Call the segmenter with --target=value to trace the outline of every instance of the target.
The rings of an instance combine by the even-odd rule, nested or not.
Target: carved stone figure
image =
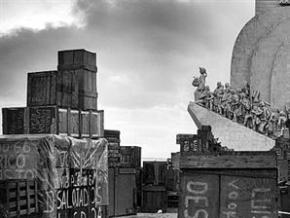
[[[217,85],[216,89],[214,91],[214,101],[213,99],[214,104],[214,108],[215,112],[220,113],[218,114],[222,114],[222,111],[221,104],[224,91],[224,90],[223,86],[221,82],[218,82]]]
[[[198,88],[196,89],[194,94],[195,100],[195,101],[199,101],[200,99],[201,94],[205,89],[205,84],[207,75],[206,70],[205,68],[200,67],[199,70],[200,70],[200,74],[199,78],[195,77],[194,78],[192,84],[195,88],[196,87]]]
[[[285,127],[286,129],[286,125],[285,124],[287,120],[287,116],[285,112],[282,110],[281,110],[279,114],[278,123],[278,127],[281,131],[280,130],[280,134],[282,137]]]
[[[201,67],[199,68],[200,74],[199,81],[199,85],[198,89],[201,91],[203,91],[205,88],[206,78],[207,76],[206,69]]]

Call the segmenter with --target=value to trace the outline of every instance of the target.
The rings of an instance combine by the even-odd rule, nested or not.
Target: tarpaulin
[[[58,213],[70,211],[69,217],[91,217],[88,214],[93,213],[92,218],[97,213],[96,208],[101,205],[108,205],[108,174],[107,151],[107,141],[104,139],[95,140],[87,139],[76,139],[71,137],[55,135],[15,135],[11,136],[4,136],[0,137],[0,182],[7,181],[23,180],[28,181],[37,181],[38,194],[37,198],[39,207],[38,209],[40,214],[46,214],[46,217],[57,217]],[[0,206],[5,204],[0,198]]]

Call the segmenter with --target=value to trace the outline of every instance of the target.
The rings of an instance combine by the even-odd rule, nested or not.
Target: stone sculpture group
[[[288,120],[288,115],[290,115],[290,109],[286,106],[282,109],[273,109],[270,104],[260,99],[260,93],[257,91],[251,90],[250,85],[246,82],[242,89],[233,89],[228,82],[224,85],[220,82],[217,83],[217,88],[212,92],[206,82],[207,73],[205,68],[200,68],[200,76],[193,79],[192,85],[197,88],[194,94],[196,103],[208,109],[225,117],[272,138],[276,138],[285,135],[290,120]]]

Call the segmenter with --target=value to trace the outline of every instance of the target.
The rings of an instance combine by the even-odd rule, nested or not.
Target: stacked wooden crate
[[[98,110],[97,103],[97,77],[96,54],[82,49],[77,50],[67,50],[58,52],[58,63],[57,70],[28,73],[27,84],[27,106],[19,108],[2,108],[3,120],[3,134],[12,136],[7,136],[7,138],[17,138],[16,134],[26,134],[23,139],[19,139],[20,143],[24,140],[33,136],[28,134],[54,134],[74,137],[75,138],[85,138],[98,139],[104,137],[104,111]],[[9,217],[24,215],[26,217],[33,217],[34,212],[38,210],[37,196],[33,192],[39,188],[29,181],[1,180],[0,197],[5,195],[9,204],[11,198],[16,199],[15,205],[9,205],[9,212]],[[90,207],[78,209],[81,211],[64,210],[66,211],[57,210],[56,214],[58,218],[67,217],[97,217],[96,210],[93,215]],[[86,175],[85,168],[82,168],[80,177],[88,176],[88,178],[82,178],[85,181],[92,181],[94,173]],[[78,142],[87,148],[93,144],[85,140]],[[107,205],[102,206],[102,217],[106,217]],[[28,203],[23,206],[24,198]],[[12,146],[19,147],[16,142]],[[73,179],[67,183],[73,183]],[[75,178],[78,182],[80,178]],[[36,217],[42,217],[37,214]]]
[[[109,216],[112,217],[119,216],[136,214],[137,210],[138,202],[138,196],[140,196],[140,182],[141,154],[141,148],[137,146],[120,146],[120,131],[114,130],[105,130],[104,134],[109,143],[108,159],[109,163]]]
[[[218,154],[192,153],[185,153],[181,155],[180,162],[181,174],[178,217],[182,218],[191,217],[214,217],[218,218],[229,217],[259,217],[278,218],[277,162],[275,152],[222,152]]]
[[[143,176],[142,199],[142,209],[141,207],[142,212],[148,212],[155,213],[159,210],[162,210],[164,213],[167,209],[167,192],[166,188],[167,170],[167,166],[168,166],[166,161],[143,161]]]
[[[104,115],[102,109],[100,112],[97,108],[97,86],[96,75],[97,71],[96,62],[96,54],[83,50],[59,51],[58,56],[58,71],[49,71],[28,73],[27,88],[27,107],[19,108],[2,108],[3,118],[3,134],[55,134],[66,135],[81,138],[87,137],[92,138],[103,137],[103,119]]]

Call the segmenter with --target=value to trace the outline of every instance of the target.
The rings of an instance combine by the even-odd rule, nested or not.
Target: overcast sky
[[[97,53],[99,105],[99,109],[105,109],[105,128],[121,130],[121,145],[133,145],[142,146],[142,157],[169,158],[171,152],[177,152],[180,148],[175,143],[176,133],[196,133],[196,128],[187,111],[187,105],[193,98],[194,89],[191,85],[193,75],[198,76],[198,67],[203,65],[208,71],[208,78],[207,83],[214,89],[216,82],[220,80],[224,83],[229,81],[231,56],[234,42],[239,32],[244,25],[254,14],[254,0],[0,0],[0,107],[13,106],[26,106],[26,73],[30,72],[57,69],[57,50],[83,48]]]

